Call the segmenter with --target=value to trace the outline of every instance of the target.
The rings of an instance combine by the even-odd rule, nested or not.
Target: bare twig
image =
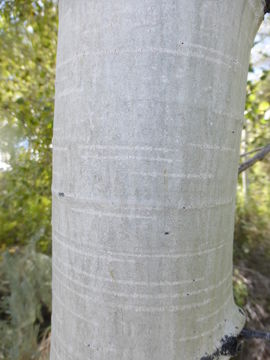
[[[256,338],[257,339],[261,339],[265,340],[270,341],[270,332],[264,331],[253,330],[244,328],[240,334],[243,338],[248,339]]]
[[[257,152],[261,150],[262,148],[263,150],[263,147],[259,147],[257,148],[252,150],[248,152],[241,154],[240,153],[240,157],[244,157],[255,152]]]
[[[254,156],[241,164],[238,169],[238,174],[246,170],[257,162],[263,160],[270,151],[270,144],[267,145],[260,150],[262,151],[259,152]]]

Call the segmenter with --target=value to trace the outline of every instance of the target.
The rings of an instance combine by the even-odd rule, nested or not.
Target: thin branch
[[[244,157],[255,152],[257,152],[261,150],[262,149],[264,148],[262,147],[258,147],[260,148],[257,148],[248,152],[240,154],[240,157]]]
[[[266,157],[269,152],[270,154],[270,144],[269,144],[264,147],[263,147],[261,151],[259,152],[253,157],[244,162],[239,166],[238,170],[238,174],[246,170],[257,162],[262,160]]]
[[[270,332],[264,331],[251,330],[251,329],[244,328],[239,335],[246,339],[253,339],[251,338],[261,339],[265,340],[270,341]]]

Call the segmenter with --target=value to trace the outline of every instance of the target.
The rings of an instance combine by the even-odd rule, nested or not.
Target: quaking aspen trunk
[[[232,253],[235,199],[239,151],[250,49],[264,12],[264,0],[60,0],[59,36],[56,81],[55,115],[53,149],[53,304],[51,360],[177,360],[228,359],[230,355],[228,344],[240,332],[245,320],[244,316],[234,303],[232,291]]]

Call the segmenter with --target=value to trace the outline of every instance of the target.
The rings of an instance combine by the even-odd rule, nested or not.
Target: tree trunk
[[[240,140],[245,99],[245,90],[250,50],[263,14],[263,0],[60,0],[60,16],[57,66],[53,158],[53,310],[51,360],[169,360],[228,359],[230,353],[225,344],[240,332],[246,319],[234,303],[232,292],[232,251],[235,199]]]

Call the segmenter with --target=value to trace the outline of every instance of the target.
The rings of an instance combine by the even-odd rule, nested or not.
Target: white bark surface
[[[232,293],[232,250],[236,185],[247,73],[251,46],[263,15],[263,0],[60,0],[59,42],[57,63],[53,158],[53,306],[51,360],[197,360],[214,353],[225,337],[239,334],[245,318],[234,303]]]

